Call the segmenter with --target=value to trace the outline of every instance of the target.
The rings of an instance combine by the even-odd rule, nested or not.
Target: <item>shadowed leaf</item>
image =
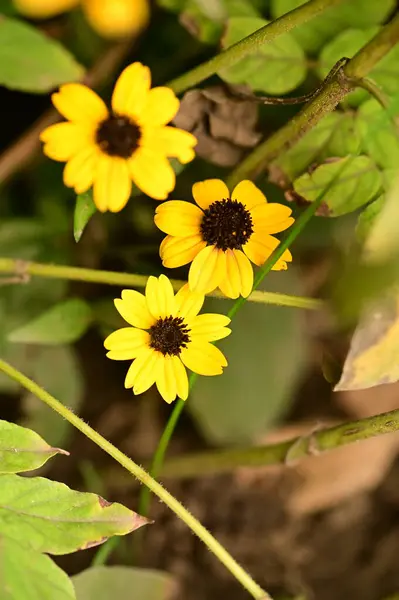
[[[117,503],[109,503],[98,495],[74,491],[63,484],[38,477],[28,479],[17,475],[0,475],[0,530],[6,535],[36,551],[54,554],[65,554],[101,544],[112,535],[125,535],[148,523],[147,519]]]
[[[23,547],[14,540],[0,535],[0,599],[5,600],[75,600],[76,596],[73,584],[66,574],[47,556]]]
[[[53,448],[46,443],[38,434],[31,430],[0,419],[0,473],[15,473],[34,470],[40,467],[48,460],[57,453],[68,454],[67,452],[58,448]]]

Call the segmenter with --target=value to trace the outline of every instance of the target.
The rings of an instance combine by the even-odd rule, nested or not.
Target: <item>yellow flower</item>
[[[175,173],[166,157],[176,157],[182,164],[191,161],[195,155],[193,148],[197,139],[189,132],[166,125],[178,111],[179,101],[171,89],[164,87],[151,88],[151,76],[149,68],[137,62],[126,67],[117,80],[111,100],[112,111],[108,110],[102,99],[91,89],[79,83],[64,84],[52,97],[53,104],[68,121],[51,126],[44,130],[40,136],[44,144],[44,153],[52,159],[66,163],[63,177],[65,185],[72,188],[78,193],[86,192],[92,185],[94,201],[99,211],[119,212],[125,205],[131,195],[132,180],[142,192],[158,200],[165,199],[175,186]]]
[[[50,18],[69,10],[81,3],[87,19],[92,27],[102,36],[108,38],[119,38],[138,33],[149,23],[149,0],[14,0],[14,4],[20,13],[30,18]]]
[[[117,310],[130,326],[113,332],[104,342],[108,358],[115,360],[134,360],[127,373],[125,381],[125,388],[133,388],[133,394],[140,394],[146,391],[155,383],[160,394],[166,402],[171,403],[177,396],[184,400],[188,397],[189,388],[186,367],[199,374],[208,376],[221,374],[227,362],[221,351],[210,342],[224,338],[230,334],[231,330],[225,326],[231,321],[227,316],[218,314],[198,314],[204,302],[204,296],[190,291],[186,283],[175,295],[170,281],[164,274],[159,277],[149,277],[144,295],[134,290],[123,290],[121,299],[114,300]]]
[[[195,183],[192,189],[193,196],[198,206],[192,203],[178,200],[171,200],[156,208],[155,224],[164,232],[168,234],[161,244],[160,255],[164,266],[168,268],[180,267],[192,261],[189,273],[189,285],[191,290],[206,294],[218,287],[227,297],[236,298],[240,295],[247,297],[253,288],[253,271],[250,261],[259,266],[263,264],[279,244],[279,240],[270,235],[287,229],[295,220],[291,217],[291,209],[283,205],[275,203],[268,204],[263,193],[249,180],[240,181],[231,194],[223,181],[216,179],[210,179]],[[273,270],[287,269],[287,263],[293,259],[288,249],[273,267]]]

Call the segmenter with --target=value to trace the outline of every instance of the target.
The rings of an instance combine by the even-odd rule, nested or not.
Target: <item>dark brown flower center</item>
[[[183,318],[168,316],[170,317],[161,318],[149,329],[150,337],[150,347],[160,352],[165,355],[179,355],[183,348],[186,348],[188,343],[190,342],[189,331],[190,331],[185,324]]]
[[[111,114],[108,118],[101,122],[98,127],[96,133],[96,142],[104,152],[110,156],[118,156],[126,159],[132,156],[133,152],[137,149],[141,134],[140,128],[126,116]]]
[[[200,227],[203,239],[209,245],[214,245],[219,249],[226,251],[228,249],[241,249],[253,233],[253,224],[250,212],[245,207],[241,202],[228,198],[213,203],[204,211],[204,215]]]

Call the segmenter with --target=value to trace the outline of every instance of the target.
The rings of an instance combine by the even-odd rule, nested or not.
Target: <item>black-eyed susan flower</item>
[[[112,96],[110,112],[100,97],[88,87],[78,83],[65,84],[52,97],[53,104],[68,121],[51,126],[42,132],[41,139],[44,143],[44,153],[52,159],[66,163],[63,177],[65,185],[81,193],[93,186],[93,198],[98,210],[117,212],[124,207],[130,196],[133,181],[142,192],[157,200],[165,199],[175,186],[175,174],[167,157],[176,157],[182,164],[191,161],[195,155],[193,148],[197,139],[189,132],[165,125],[175,116],[179,107],[179,101],[171,89],[164,87],[151,88],[151,76],[149,68],[137,62],[126,67],[117,80]]]
[[[209,376],[222,374],[223,368],[227,366],[227,362],[221,351],[210,342],[225,338],[232,331],[226,327],[231,321],[227,316],[219,314],[198,314],[204,302],[204,296],[190,291],[186,283],[175,295],[171,283],[165,275],[158,277],[149,277],[144,295],[134,290],[122,290],[121,299],[115,299],[115,305],[119,313],[130,326],[116,331],[107,337],[104,343],[109,358],[115,360],[133,360],[125,378],[125,388],[133,388],[133,394],[140,394],[146,391],[155,383],[163,399],[170,404],[177,396],[184,400],[188,397],[189,388],[186,367],[196,373]]]
[[[268,203],[263,193],[249,180],[240,181],[231,194],[223,180],[212,179],[195,183],[192,189],[193,196],[198,206],[189,202],[177,200],[171,200],[156,207],[155,224],[164,232],[168,234],[161,244],[160,255],[164,266],[168,268],[179,267],[192,262],[189,272],[189,287],[194,291],[206,294],[219,287],[227,297],[236,298],[240,295],[247,297],[253,288],[253,269],[250,261],[259,266],[263,264],[279,244],[279,240],[271,235],[287,229],[294,221],[291,215],[291,208],[277,203]],[[276,270],[284,270],[292,259],[291,253],[287,250],[272,268]]]
[[[30,18],[39,19],[53,17],[71,9],[80,4],[91,26],[102,36],[108,38],[120,38],[140,32],[148,24],[150,11],[148,0],[14,0],[14,4],[20,13]]]

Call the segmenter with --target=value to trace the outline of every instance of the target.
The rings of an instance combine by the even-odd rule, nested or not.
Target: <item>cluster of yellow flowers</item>
[[[109,358],[116,360],[134,360],[126,375],[125,386],[138,395],[156,383],[161,396],[168,402],[188,396],[188,382],[186,368],[203,375],[220,375],[227,362],[221,351],[211,343],[230,335],[229,317],[218,314],[198,314],[207,294],[218,288],[229,298],[247,297],[253,288],[253,269],[251,263],[262,265],[280,242],[272,234],[285,230],[292,224],[291,209],[281,204],[269,204],[261,191],[249,180],[242,181],[230,192],[223,180],[211,179],[195,183],[192,190],[195,202],[166,199],[175,186],[175,174],[167,158],[175,157],[182,163],[187,163],[195,157],[196,138],[188,132],[167,125],[177,113],[180,103],[171,89],[164,87],[151,88],[151,75],[148,68],[137,62],[126,67],[117,81],[112,97],[110,110],[92,90],[79,83],[64,84],[52,97],[53,103],[67,121],[49,127],[41,133],[45,155],[65,163],[64,184],[81,193],[92,187],[94,201],[99,211],[119,212],[126,204],[131,194],[132,182],[147,195],[157,200],[167,200],[156,209],[155,223],[166,235],[160,246],[160,256],[165,267],[176,268],[191,262],[187,284],[175,294],[167,276],[149,277],[144,295],[134,290],[123,290],[121,299],[114,300],[117,310],[130,326],[112,333],[104,342]],[[285,269],[292,258],[288,249],[274,266],[275,270]]]

